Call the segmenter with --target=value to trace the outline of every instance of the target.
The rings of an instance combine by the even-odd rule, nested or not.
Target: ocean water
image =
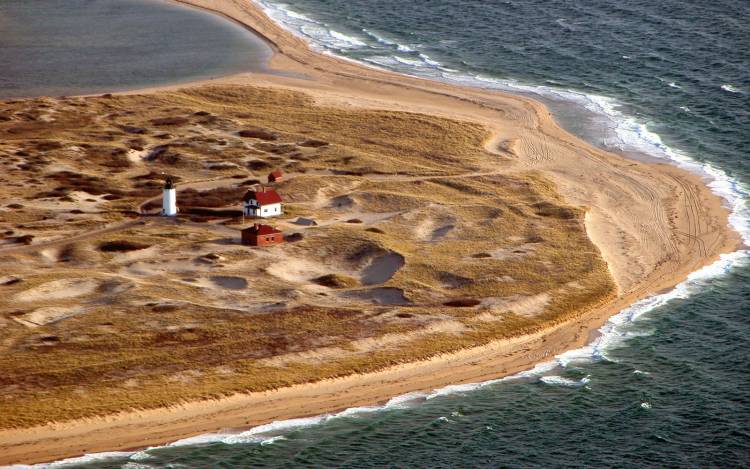
[[[87,468],[414,467],[635,467],[750,468],[750,258],[745,250],[728,255],[693,275],[675,289],[637,303],[611,319],[595,342],[516,376],[485,383],[447,387],[430,393],[399,396],[380,406],[350,409],[338,414],[275,423],[231,435],[207,435],[144,451],[90,456],[45,466]],[[394,0],[261,0],[270,15],[321,50],[380,67],[451,82],[529,93],[546,101],[564,126],[603,147],[630,155],[669,161],[701,174],[732,210],[731,223],[750,245],[750,215],[747,207],[750,159],[750,2],[718,0],[508,0],[504,1]]]
[[[238,25],[213,15],[164,0],[1,0],[0,5],[0,98],[52,95],[90,94],[140,88],[147,86],[171,84],[261,69],[271,54],[270,48],[255,35]]]

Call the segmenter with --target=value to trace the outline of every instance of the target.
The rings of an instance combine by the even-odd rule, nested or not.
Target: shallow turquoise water
[[[83,94],[134,89],[146,86],[171,84],[261,69],[271,54],[270,48],[256,36],[239,26],[213,15],[162,0],[2,0],[0,4],[0,97]]]
[[[750,339],[750,267],[743,251],[699,272],[673,292],[640,303],[612,319],[597,342],[518,377],[484,385],[452,387],[427,395],[402,396],[381,407],[350,410],[341,415],[279,423],[236,435],[211,435],[174,446],[108,458],[94,456],[84,468],[187,467],[718,467],[750,467]],[[747,184],[750,180],[750,30],[750,7],[746,1],[648,1],[572,0],[447,1],[287,0],[283,9],[276,3],[265,3],[272,15],[322,49],[382,67],[443,80],[530,93],[548,102],[564,125],[600,145],[617,151],[666,160],[712,176],[711,186],[734,211],[732,222],[748,239]]]

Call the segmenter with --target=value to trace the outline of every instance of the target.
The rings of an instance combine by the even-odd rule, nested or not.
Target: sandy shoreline
[[[515,159],[507,172],[535,170],[552,179],[568,203],[588,207],[587,231],[605,258],[620,290],[620,296],[611,302],[543,332],[364,375],[357,375],[260,393],[242,394],[218,400],[195,402],[164,409],[128,412],[108,417],[52,424],[28,429],[0,431],[0,464],[27,463],[54,460],[88,453],[147,447],[226,428],[250,427],[278,420],[330,413],[350,407],[376,404],[406,392],[432,390],[446,385],[482,381],[517,373],[567,350],[583,346],[609,317],[641,298],[675,286],[689,274],[739,246],[739,236],[728,228],[726,209],[697,176],[668,165],[631,161],[602,151],[560,129],[542,104],[524,97],[453,86],[369,68],[309,50],[305,43],[274,24],[255,6],[244,0],[183,0],[187,4],[205,8],[248,27],[266,39],[276,53],[270,65],[283,75],[245,74],[209,81],[213,83],[273,86],[306,92],[325,105],[409,111],[480,123],[491,131],[487,149],[500,153],[510,148]],[[486,168],[495,168],[498,163],[488,160]]]

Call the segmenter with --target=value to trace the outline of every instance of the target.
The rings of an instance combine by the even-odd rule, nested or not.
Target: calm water
[[[79,468],[345,467],[750,467],[750,264],[745,252],[738,252],[697,273],[674,291],[639,303],[612,319],[597,342],[517,377],[479,385],[451,387],[426,395],[402,396],[379,408],[352,409],[340,415],[278,423],[232,436],[210,435],[174,446],[126,455],[89,458],[90,464],[73,464]],[[532,93],[550,102],[564,125],[600,145],[628,153],[647,154],[713,176],[711,186],[734,211],[732,222],[749,241],[745,184],[750,183],[750,5],[747,1],[703,0],[512,0],[508,1],[288,0],[284,5],[265,3],[271,14],[322,49],[382,67],[467,84]]]
[[[265,43],[243,28],[213,15],[165,1],[138,0],[0,0],[0,97],[83,94],[132,89],[147,86],[177,83],[260,69],[272,53]]]

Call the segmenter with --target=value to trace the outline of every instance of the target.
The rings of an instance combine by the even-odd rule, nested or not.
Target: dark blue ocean
[[[750,264],[747,253],[741,250],[694,274],[674,291],[640,302],[612,319],[597,342],[513,378],[398,397],[383,406],[349,410],[337,415],[275,423],[236,435],[209,435],[172,446],[125,454],[92,456],[64,467],[89,468],[412,467],[619,467],[750,468]],[[394,71],[464,84],[529,93],[547,102],[563,125],[600,146],[635,156],[668,160],[711,178],[709,183],[733,211],[732,223],[749,242],[750,228],[747,200],[750,177],[750,2],[746,0],[452,0],[286,0],[283,5],[272,0],[262,0],[270,15],[320,49]]]

